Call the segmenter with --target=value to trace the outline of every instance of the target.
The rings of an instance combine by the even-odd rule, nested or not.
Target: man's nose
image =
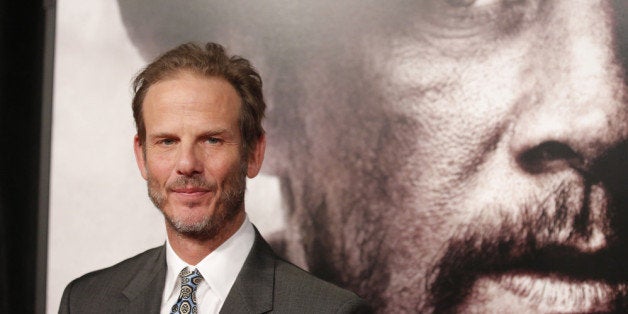
[[[528,96],[520,102],[510,144],[510,150],[521,170],[531,174],[539,174],[570,169],[575,169],[583,173],[588,172],[597,160],[626,139],[628,132],[624,65],[615,44],[611,12],[597,1],[555,1],[553,10],[542,29],[543,33],[531,48],[524,80],[528,81]],[[563,8],[559,3],[567,3]]]
[[[182,143],[179,148],[177,161],[176,168],[177,174],[187,176],[191,176],[203,172],[203,166],[201,152],[200,153],[197,146],[193,144],[188,144]]]

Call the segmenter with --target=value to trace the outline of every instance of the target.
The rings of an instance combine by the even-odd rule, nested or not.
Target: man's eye
[[[159,141],[159,145],[160,144],[168,146],[173,144],[176,142],[172,139],[163,139]]]
[[[210,144],[217,144],[221,143],[221,140],[218,138],[212,137],[208,137],[206,141]]]

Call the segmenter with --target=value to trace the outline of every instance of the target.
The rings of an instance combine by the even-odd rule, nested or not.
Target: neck
[[[216,235],[210,238],[204,238],[200,239],[184,235],[176,231],[168,224],[166,224],[167,237],[171,246],[176,254],[184,261],[190,265],[195,265],[221,245],[233,235],[240,227],[244,221],[245,217],[245,213],[243,209],[239,214],[225,224]]]

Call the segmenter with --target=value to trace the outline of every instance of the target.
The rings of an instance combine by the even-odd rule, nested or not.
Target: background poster
[[[53,310],[64,285],[79,274],[108,265],[163,242],[163,222],[149,202],[131,152],[130,78],[145,62],[176,45],[188,41],[216,41],[252,61],[261,73],[268,107],[266,125],[268,144],[263,176],[250,182],[247,209],[254,223],[292,261],[319,276],[355,291],[382,312],[622,312],[628,305],[626,258],[628,186],[628,113],[626,83],[628,2],[621,0],[424,0],[360,1],[128,0],[76,3],[59,1],[52,156],[49,309]]]

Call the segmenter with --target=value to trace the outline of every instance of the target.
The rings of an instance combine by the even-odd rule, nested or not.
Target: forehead
[[[224,79],[219,77],[207,77],[187,71],[184,71],[160,81],[150,86],[144,99],[142,111],[147,128],[170,123],[185,125],[196,123],[209,125],[214,124],[237,124],[241,103],[240,98],[234,87]]]

